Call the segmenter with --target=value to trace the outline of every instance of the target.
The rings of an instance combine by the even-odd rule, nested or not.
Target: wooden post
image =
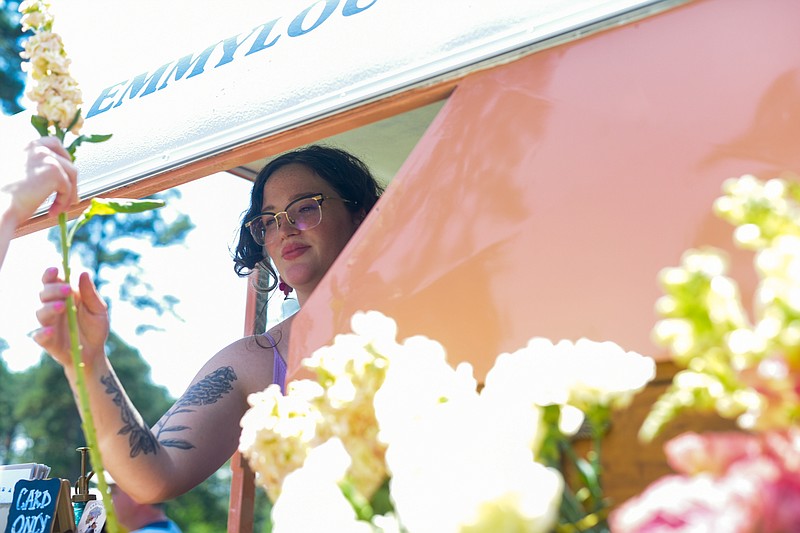
[[[237,451],[231,458],[231,478],[230,499],[227,529],[228,533],[253,533],[255,488],[254,475],[243,456]],[[255,326],[255,321],[261,299],[256,287],[258,286],[258,270],[248,278],[244,332],[245,336],[253,335],[255,329],[261,326]]]
[[[231,468],[232,472],[230,502],[227,531],[231,533],[253,533],[255,488],[254,475],[241,454],[237,451],[231,458]]]

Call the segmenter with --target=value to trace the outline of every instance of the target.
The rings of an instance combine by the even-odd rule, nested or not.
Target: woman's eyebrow
[[[291,196],[287,206],[296,200],[301,198],[314,196],[318,194],[325,194],[320,192],[315,192],[302,192]],[[275,212],[276,207],[272,203],[262,207],[261,213],[270,212]]]

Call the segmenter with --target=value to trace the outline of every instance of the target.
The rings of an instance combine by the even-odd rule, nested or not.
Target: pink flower
[[[609,516],[609,524],[613,533],[665,533],[669,532],[748,533],[757,531],[758,510],[755,484],[730,484],[719,481],[708,475],[701,475],[692,477],[673,475],[662,478],[653,484],[641,495],[626,502]]]
[[[670,465],[683,474],[664,477],[653,484],[640,496],[626,502],[611,514],[609,522],[614,533],[652,533],[678,531],[779,533],[800,532],[800,430],[793,430],[752,435],[737,433],[700,434],[690,433],[677,437],[666,444],[665,449]]]
[[[668,463],[672,469],[681,474],[693,475],[706,472],[716,476],[723,475],[731,464],[745,457],[761,455],[761,443],[757,437],[740,432],[711,433],[702,435],[692,432],[687,432],[672,439],[665,444],[664,449]]]

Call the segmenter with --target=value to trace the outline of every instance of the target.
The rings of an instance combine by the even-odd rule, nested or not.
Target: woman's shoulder
[[[221,369],[226,369],[235,379],[239,385],[236,387],[246,394],[262,390],[272,382],[274,362],[274,352],[268,339],[262,336],[247,336],[234,341],[217,352],[206,364],[200,374],[206,373],[217,372]]]
[[[291,316],[272,327],[264,334],[280,347],[283,346],[288,346],[288,340],[294,315]]]

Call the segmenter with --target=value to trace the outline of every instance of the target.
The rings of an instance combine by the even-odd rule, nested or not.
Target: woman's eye
[[[268,228],[275,224],[275,217],[273,216],[267,216],[269,217],[264,217],[263,221],[264,227]]]

